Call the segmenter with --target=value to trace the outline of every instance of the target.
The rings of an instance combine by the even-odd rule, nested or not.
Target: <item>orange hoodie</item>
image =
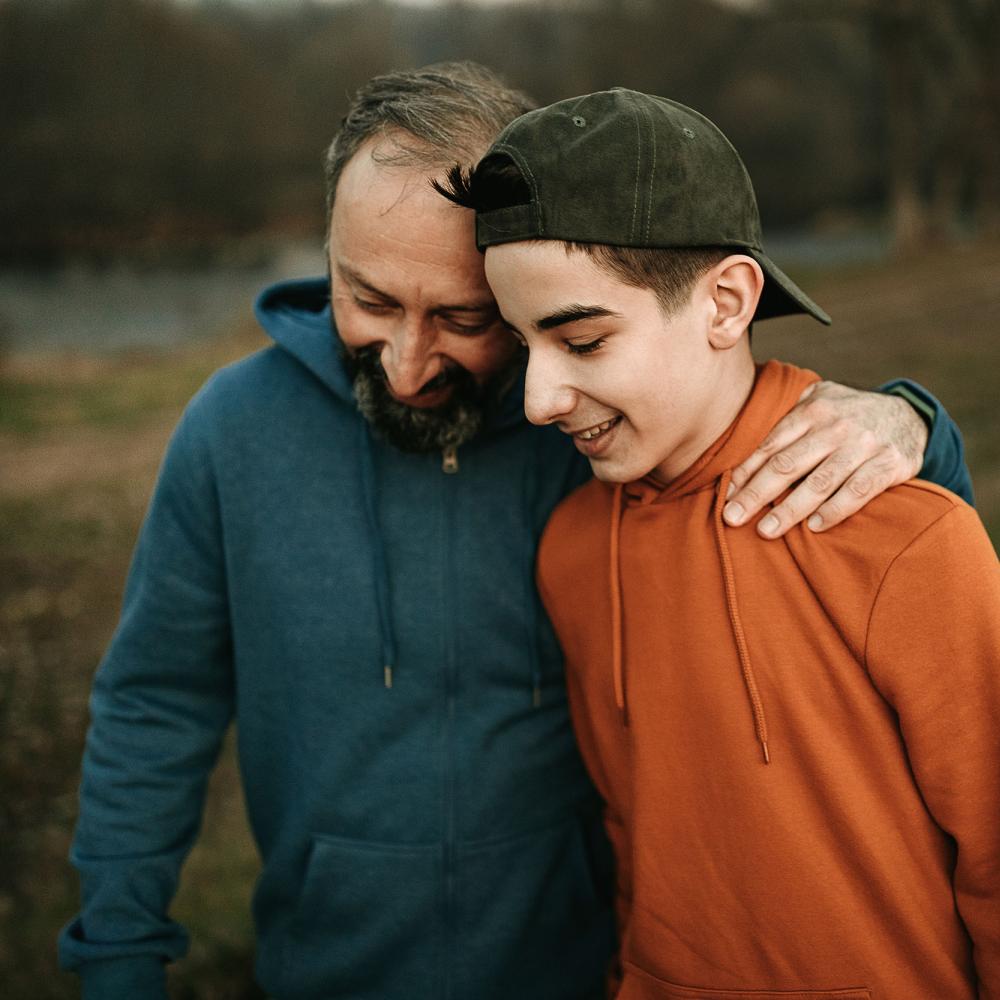
[[[799,527],[778,541],[762,541],[751,526],[724,529],[721,514],[730,470],[751,452],[775,421],[791,408],[814,374],[772,361],[759,369],[752,395],[733,425],[688,471],[664,489],[647,480],[614,489],[593,480],[562,503],[549,523],[539,554],[539,586],[565,651],[574,724],[585,759],[607,805],[607,824],[618,861],[622,972],[619,1000],[773,1000],[839,998],[843,1000],[1000,1000],[1000,570],[990,542],[972,508],[942,488],[916,480],[889,491],[847,522],[819,535]]]

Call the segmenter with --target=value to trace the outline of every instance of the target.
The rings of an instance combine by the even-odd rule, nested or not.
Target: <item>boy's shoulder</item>
[[[590,566],[608,544],[614,488],[596,479],[590,479],[567,496],[557,505],[548,520],[540,542],[538,560],[539,572],[544,576],[572,577],[586,566]]]
[[[893,560],[941,519],[954,512],[954,520],[970,524],[979,522],[978,515],[963,499],[945,488],[924,480],[913,479],[890,489],[872,500],[853,516],[826,532],[814,533],[801,523],[787,537],[788,544],[808,548],[820,545],[828,558],[848,557],[853,561],[877,566]]]
[[[992,545],[975,510],[958,496],[935,484],[919,480],[911,480],[885,492],[852,517],[826,532],[816,533],[799,524],[784,537],[784,545],[815,594],[860,657],[863,653],[868,624],[881,591],[891,577],[912,577],[912,587],[954,586],[963,562],[981,565],[995,559]],[[761,542],[765,549],[773,542]]]
[[[613,508],[614,486],[592,478],[573,491],[558,504],[550,516],[543,534],[543,545],[562,545],[567,540],[572,546],[581,547],[584,540],[590,545],[597,537],[603,538],[609,534],[611,513]]]
[[[564,498],[555,509],[549,523],[550,529],[563,530],[567,527],[575,527],[588,526],[593,529],[592,519],[605,513],[609,516],[613,503],[614,485],[603,482],[595,478],[590,478]]]

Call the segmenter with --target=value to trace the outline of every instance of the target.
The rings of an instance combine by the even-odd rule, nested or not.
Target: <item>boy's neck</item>
[[[732,349],[741,353],[737,356],[733,356],[731,365],[726,366],[719,379],[711,400],[705,409],[695,431],[684,444],[664,459],[648,474],[651,479],[665,487],[681,476],[701,457],[735,420],[751,395],[756,375],[755,365],[748,346],[743,351],[742,346]]]

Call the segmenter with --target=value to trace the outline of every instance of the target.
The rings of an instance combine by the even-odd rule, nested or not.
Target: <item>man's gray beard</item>
[[[421,453],[440,451],[465,444],[480,432],[489,415],[510,383],[520,363],[516,360],[481,388],[466,369],[458,367],[451,368],[448,381],[453,387],[450,397],[441,407],[419,408],[401,403],[390,394],[379,356],[379,349],[373,345],[350,353],[341,345],[346,367],[352,378],[353,389],[358,409],[378,435],[400,450]]]

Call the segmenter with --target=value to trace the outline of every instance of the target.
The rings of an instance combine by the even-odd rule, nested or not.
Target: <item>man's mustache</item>
[[[465,371],[466,370],[458,366],[445,367],[439,374],[430,380],[418,391],[417,396],[430,393],[460,381]]]
[[[469,377],[467,370],[459,365],[453,364],[446,367],[434,377],[424,384],[417,392],[417,396],[429,394],[449,385],[460,383]],[[366,347],[358,349],[353,355],[359,366],[387,386],[388,380],[380,359],[380,351],[374,344]]]

